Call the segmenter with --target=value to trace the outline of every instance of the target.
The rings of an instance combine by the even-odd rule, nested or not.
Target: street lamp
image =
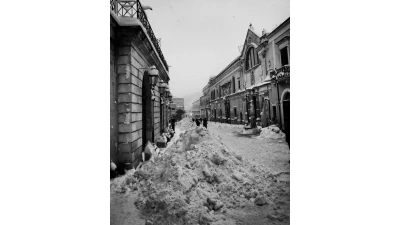
[[[159,75],[159,72],[154,65],[150,67],[148,71],[148,75],[150,76],[151,80],[151,84],[153,88],[154,88],[154,87],[157,83]]]
[[[150,78],[151,94],[152,94],[151,98],[153,102],[155,100],[154,89],[154,88],[157,83],[159,76],[159,72],[154,65],[149,67],[139,68],[140,69],[145,69],[145,73],[147,73],[147,74]]]
[[[156,86],[159,76],[159,71],[154,67],[156,66],[151,66],[148,71],[148,74],[150,78],[151,84],[152,94],[152,98],[151,96],[152,101],[155,101],[155,97],[154,88]]]

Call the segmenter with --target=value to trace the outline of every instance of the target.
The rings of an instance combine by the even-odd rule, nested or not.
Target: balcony
[[[290,66],[288,65],[286,65],[278,69],[276,69],[276,72],[274,71],[271,72],[271,80],[276,81],[278,81],[286,79],[290,79]]]
[[[154,34],[154,33],[149,22],[141,4],[139,0],[110,0],[110,10],[114,12],[116,16],[124,17],[137,18],[142,24],[146,30],[148,35],[150,38],[167,71],[170,70],[161,50],[158,40]]]

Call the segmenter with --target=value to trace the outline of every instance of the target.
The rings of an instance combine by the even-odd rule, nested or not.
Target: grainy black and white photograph
[[[400,109],[397,105],[398,87],[396,68],[400,43],[398,2],[386,0],[378,1],[344,0],[329,1],[311,0],[169,0],[45,1],[20,0],[3,2],[1,15],[0,117],[1,141],[0,224],[83,225],[303,225],[400,224],[397,204],[400,200],[398,129],[400,122]]]
[[[241,224],[245,225],[290,224],[290,25],[289,0],[241,1],[206,0],[201,1],[110,0],[110,9],[110,164],[111,181],[110,190],[110,219],[112,225],[145,224]]]

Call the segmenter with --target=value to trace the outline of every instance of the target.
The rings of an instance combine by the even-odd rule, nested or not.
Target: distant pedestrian
[[[203,127],[207,128],[207,118],[204,118],[203,121]]]
[[[173,130],[175,131],[175,119],[173,119],[175,118],[171,119],[171,125]]]
[[[200,126],[200,123],[199,119],[196,119],[196,125],[199,126]]]

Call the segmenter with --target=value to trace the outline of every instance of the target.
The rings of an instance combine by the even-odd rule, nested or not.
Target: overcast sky
[[[209,77],[217,74],[239,55],[238,47],[243,45],[250,22],[260,35],[264,27],[268,33],[290,16],[289,0],[141,0],[142,5],[150,5],[154,10],[146,10],[150,23],[157,38],[161,38],[161,48],[169,66],[170,84],[171,91],[174,97],[183,97],[197,92],[201,92],[203,87],[207,84]]]

